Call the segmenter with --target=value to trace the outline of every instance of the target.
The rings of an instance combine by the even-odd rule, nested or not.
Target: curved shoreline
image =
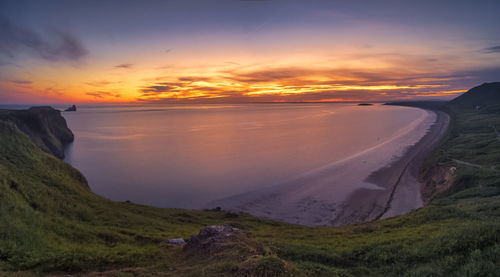
[[[366,181],[390,189],[391,193],[387,195],[378,194],[362,189],[353,192],[345,202],[343,213],[338,216],[333,225],[341,225],[359,223],[402,215],[424,206],[421,193],[422,183],[419,173],[421,167],[425,159],[437,146],[448,129],[450,118],[447,114],[441,111],[425,109],[436,114],[436,121],[430,127],[428,132],[414,145],[408,148],[406,152],[401,157],[382,168],[370,174]],[[365,203],[375,203],[369,206]]]
[[[410,159],[404,169],[394,186],[392,196],[387,203],[385,211],[376,219],[391,217],[411,212],[407,210],[402,210],[394,206],[396,198],[399,202],[404,201],[404,191],[401,191],[412,185],[417,184],[419,185],[412,189],[418,190],[420,198],[420,204],[412,208],[412,209],[423,207],[424,203],[421,197],[422,181],[420,177],[420,170],[426,158],[438,145],[448,129],[450,121],[450,116],[443,111],[433,111],[437,116],[436,123],[431,126],[431,130],[418,143],[418,144],[411,148],[405,156],[398,162],[404,162],[405,159]]]
[[[233,211],[246,212],[258,217],[310,226],[341,225],[365,222],[406,213],[423,205],[418,178],[418,171],[425,158],[434,148],[445,132],[449,120],[446,114],[427,109],[422,109],[424,114],[413,123],[413,127],[399,135],[382,144],[360,154],[351,159],[335,162],[283,184],[260,190],[241,194],[215,201],[211,204]]]

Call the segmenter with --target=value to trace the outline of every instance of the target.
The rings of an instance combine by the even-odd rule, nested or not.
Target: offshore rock
[[[74,111],[76,111],[77,110],[76,105],[72,105],[72,106],[64,110],[67,112]]]

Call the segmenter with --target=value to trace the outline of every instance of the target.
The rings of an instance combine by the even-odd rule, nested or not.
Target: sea
[[[64,160],[84,174],[93,192],[116,201],[126,201],[160,207],[197,209],[210,208],[208,203],[234,195],[269,187],[349,157],[390,140],[422,115],[423,111],[415,108],[381,105],[361,106],[357,104],[323,103],[281,103],[277,104],[145,105],[80,105],[76,112],[61,112],[75,136],[75,141],[66,148]],[[5,106],[0,108],[25,108],[29,105]]]

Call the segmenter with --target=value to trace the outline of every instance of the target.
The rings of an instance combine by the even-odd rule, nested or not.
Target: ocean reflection
[[[361,107],[354,104],[244,104],[238,105],[177,105],[151,106],[82,106],[77,112],[63,113],[75,135],[75,142],[66,150],[66,160],[86,176],[93,191],[111,199],[167,207],[200,208],[208,202],[235,194],[273,185],[352,155],[386,140],[417,118],[422,112],[411,108],[378,105]]]

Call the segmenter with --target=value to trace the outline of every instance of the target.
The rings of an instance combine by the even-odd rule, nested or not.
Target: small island
[[[373,106],[373,104],[369,103],[359,103],[358,106]]]

